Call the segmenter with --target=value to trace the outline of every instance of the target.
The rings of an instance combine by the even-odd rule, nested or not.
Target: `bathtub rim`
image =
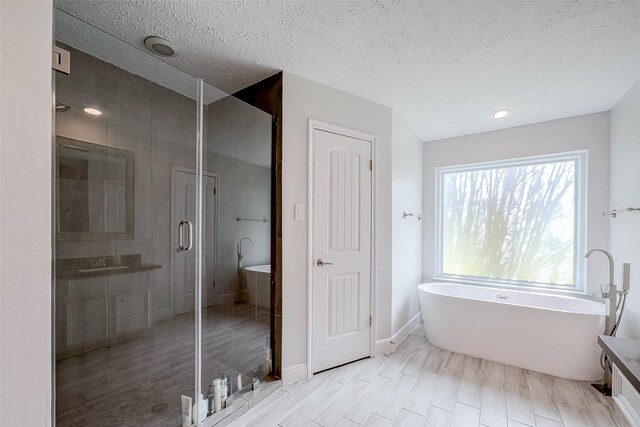
[[[507,282],[498,282],[478,280],[465,276],[437,276],[428,278],[428,281],[423,283],[445,283],[467,285],[481,287],[485,287],[534,293],[539,294],[565,296],[591,300],[598,302],[602,302],[605,300],[597,293],[588,292],[586,289],[572,287],[565,289],[555,286],[547,286],[535,284],[529,285],[525,285]]]
[[[257,265],[246,266],[242,268],[245,271],[252,272],[256,273],[271,274],[271,264],[255,264]],[[266,268],[269,270],[260,269],[262,266],[262,268]]]
[[[447,282],[439,281],[429,281],[418,284],[417,288],[418,292],[422,292],[427,293],[441,297],[463,299],[487,303],[506,305],[518,307],[525,309],[532,309],[549,311],[575,315],[588,316],[595,316],[604,317],[607,315],[606,310],[606,305],[602,299],[580,298],[574,296],[564,295],[560,295],[553,293],[531,292],[527,290],[509,288],[507,289],[499,287],[480,285],[465,283]],[[460,296],[448,295],[429,291],[423,287],[434,284],[432,285],[461,286],[471,288],[478,287],[476,288],[491,289],[499,292],[504,291],[508,291],[526,294],[549,296],[549,297],[567,299],[582,299],[597,303],[603,306],[602,313],[598,313],[568,310],[548,307],[543,307],[520,304],[516,304],[511,302],[497,301],[466,296]]]

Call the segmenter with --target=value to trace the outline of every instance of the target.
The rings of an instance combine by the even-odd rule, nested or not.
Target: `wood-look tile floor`
[[[230,424],[234,427],[251,426],[313,426],[317,427],[382,426],[519,427],[630,426],[611,398],[602,396],[586,382],[573,381],[442,350],[427,342],[423,330],[419,328],[412,332],[393,354],[359,361],[315,375],[311,379],[280,389]]]
[[[179,426],[181,413],[181,394],[193,396],[195,356],[194,349],[194,313],[188,313],[157,322],[150,330],[141,337],[58,362],[56,366],[56,426]],[[237,377],[238,373],[243,373],[244,384],[250,384],[252,370],[264,362],[270,329],[268,313],[248,303],[210,307],[203,310],[202,357],[203,388],[222,372]]]

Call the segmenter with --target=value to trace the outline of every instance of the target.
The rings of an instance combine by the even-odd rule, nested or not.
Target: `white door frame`
[[[172,165],[171,182],[171,223],[170,227],[171,233],[171,241],[170,290],[170,310],[171,316],[175,316],[175,279],[174,275],[175,265],[175,257],[177,244],[175,230],[174,228],[177,224],[175,216],[174,196],[175,188],[175,179],[176,173],[189,173],[197,176],[195,169],[187,167]],[[203,171],[203,177],[212,177],[216,178],[216,198],[214,224],[215,229],[214,232],[215,236],[214,249],[214,281],[216,281],[218,272],[217,264],[218,244],[218,200],[220,185],[220,177],[219,173],[207,171]]]
[[[361,140],[370,143],[372,165],[376,165],[375,156],[375,146],[376,136],[313,119],[309,119],[308,156],[308,194],[307,227],[308,236],[307,261],[308,279],[307,277],[308,309],[307,352],[307,378],[313,377],[312,366],[313,302],[312,294],[313,274],[313,223],[314,201],[314,151],[315,147],[314,136],[314,130],[320,130]],[[376,168],[372,166],[371,181],[371,252],[370,256],[371,280],[371,303],[370,356],[375,356],[376,318],[376,285],[375,264],[376,246],[375,231],[376,227],[375,216],[375,196]]]

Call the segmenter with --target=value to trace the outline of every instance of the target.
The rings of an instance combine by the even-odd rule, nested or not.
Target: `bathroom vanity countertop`
[[[640,341],[623,338],[602,335],[598,335],[598,342],[610,359],[622,373],[638,392],[640,392]]]
[[[81,269],[63,270],[57,271],[56,276],[59,279],[76,279],[116,275],[129,274],[148,271],[162,268],[161,265],[149,263],[139,263],[141,264],[131,265],[114,266],[111,268],[101,268],[101,267]]]

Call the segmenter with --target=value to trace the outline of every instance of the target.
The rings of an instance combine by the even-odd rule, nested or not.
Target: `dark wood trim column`
[[[233,94],[237,98],[264,111],[272,116],[272,154],[271,187],[271,314],[270,318],[271,324],[271,342],[273,366],[272,374],[277,377],[281,377],[282,359],[282,87],[283,83],[282,72],[276,74]]]

